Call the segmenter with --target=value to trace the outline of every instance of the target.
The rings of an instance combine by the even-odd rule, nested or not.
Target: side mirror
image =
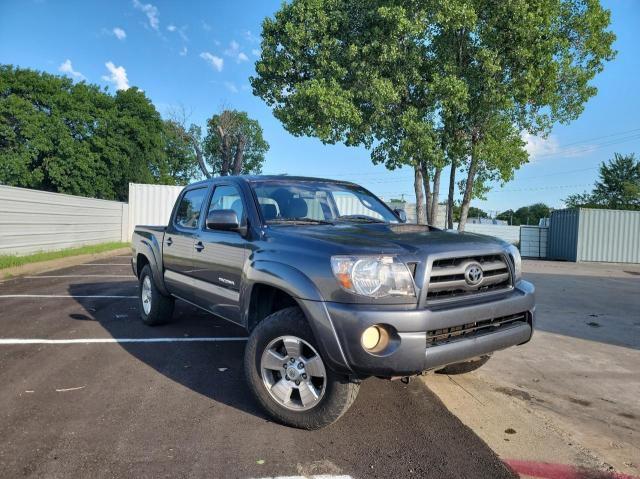
[[[230,231],[237,231],[240,227],[238,218],[236,212],[231,209],[223,209],[219,210],[210,211],[206,220],[206,229]]]
[[[406,223],[407,219],[407,216],[405,210],[400,208],[396,208],[398,209],[394,209],[393,211],[398,217],[402,223]]]

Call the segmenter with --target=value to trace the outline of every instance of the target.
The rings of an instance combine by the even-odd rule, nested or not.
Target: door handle
[[[197,250],[195,251],[201,252],[204,248],[204,244],[200,241],[194,245],[194,248]]]
[[[169,237],[166,241],[166,245],[169,246],[171,246],[173,243],[173,241],[171,237]]]

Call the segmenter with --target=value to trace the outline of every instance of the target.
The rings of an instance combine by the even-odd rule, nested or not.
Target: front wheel
[[[319,429],[336,421],[347,411],[356,398],[360,385],[330,370],[325,364],[317,349],[315,339],[302,311],[296,307],[290,307],[276,312],[264,319],[253,331],[246,346],[244,361],[245,374],[252,393],[265,410],[276,420],[287,425],[304,429]]]

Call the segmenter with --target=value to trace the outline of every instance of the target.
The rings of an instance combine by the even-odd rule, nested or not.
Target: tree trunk
[[[425,216],[425,209],[422,178],[422,173],[420,165],[416,164],[414,167],[414,187],[416,198],[416,220],[417,224],[424,224],[426,219]]]
[[[231,154],[230,150],[229,137],[225,131],[222,127],[218,126],[217,129],[220,140],[221,158],[222,158],[220,174],[222,176],[227,176],[231,167]]]
[[[473,188],[477,167],[478,160],[475,148],[475,141],[472,140],[471,155],[471,159],[468,172],[463,199],[461,207],[458,231],[464,231],[473,192]]]
[[[436,168],[433,179],[432,199],[430,205],[431,209],[429,214],[430,224],[437,226],[438,222],[438,217],[439,205],[438,198],[439,200],[440,180],[441,176],[442,168]]]
[[[238,141],[236,148],[234,160],[233,165],[233,169],[232,174],[237,176],[241,174],[243,165],[243,156],[246,142],[245,138],[241,136]]]
[[[211,178],[211,174],[209,172],[206,166],[203,155],[198,139],[192,137],[192,143],[197,159],[200,169],[206,178]]]
[[[431,203],[432,197],[431,199],[430,180],[429,173],[427,165],[423,162],[421,162],[420,165],[422,176],[422,180],[424,188],[425,198],[425,214],[426,224],[431,224],[432,222],[430,215]]]
[[[450,173],[448,194],[447,207],[447,229],[453,229],[453,208],[454,204],[455,184],[455,178],[457,165],[455,156],[451,160],[451,166]]]

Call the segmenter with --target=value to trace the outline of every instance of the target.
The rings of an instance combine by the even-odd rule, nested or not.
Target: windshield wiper
[[[386,223],[386,221],[366,215],[359,215],[355,214],[353,215],[342,215],[336,218],[336,220],[353,221],[363,222],[378,223]]]
[[[286,218],[277,218],[267,221],[267,223],[286,223],[309,224],[321,224],[332,225],[335,223],[328,221],[310,218],[298,217],[288,217]]]

